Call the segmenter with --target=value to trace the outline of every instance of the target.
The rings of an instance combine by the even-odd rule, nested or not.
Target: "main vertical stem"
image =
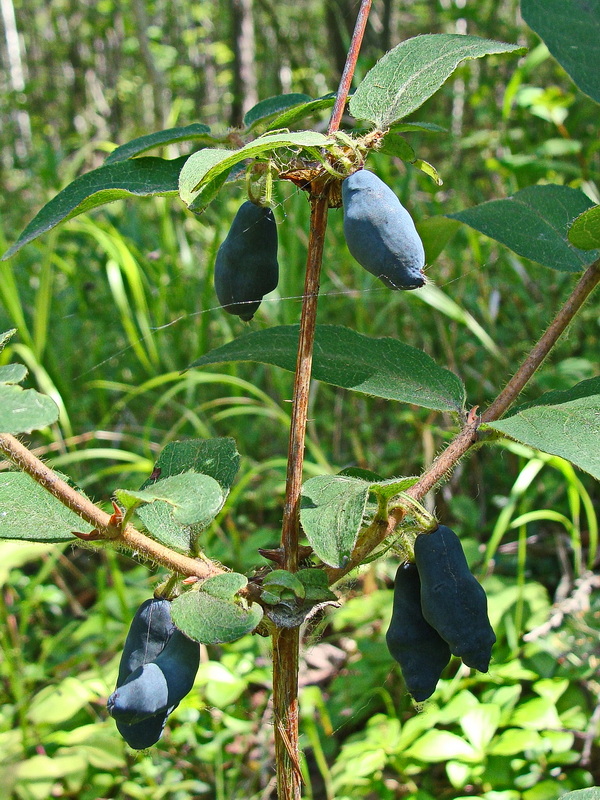
[[[310,195],[311,213],[307,263],[294,387],[286,483],[286,495],[283,516],[281,543],[283,568],[293,572],[298,570],[299,514],[307,417],[320,276],[329,202],[325,178],[312,181]],[[279,627],[273,636],[273,700],[275,751],[278,800],[300,800],[302,779],[299,761],[298,730],[298,695],[299,627],[287,629]],[[329,126],[330,135],[339,128],[371,5],[371,0],[362,0],[352,40]]]
[[[298,568],[299,509],[313,349],[324,239],[327,222],[328,201],[326,194],[312,194],[311,201],[311,215],[309,243],[296,372],[294,381],[292,414],[289,443],[286,488],[281,544],[283,553],[283,568],[293,572]],[[298,732],[298,676],[299,628],[278,629],[273,638],[273,693],[278,796],[281,800],[300,800],[301,778],[299,763]]]

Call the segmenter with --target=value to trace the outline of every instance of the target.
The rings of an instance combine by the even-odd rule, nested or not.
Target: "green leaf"
[[[402,159],[407,162],[411,163],[415,161],[416,155],[414,150],[404,137],[389,132],[384,138],[381,146],[377,151],[384,154]]]
[[[319,98],[288,109],[274,117],[269,123],[268,129],[273,130],[289,127],[299,121],[320,111],[333,106],[336,99],[336,93],[330,93]]]
[[[3,349],[12,336],[16,333],[16,329],[8,329],[10,330],[0,333],[0,353]]]
[[[178,188],[181,199],[189,208],[193,207],[199,213],[212,201],[227,178],[230,168],[220,168],[231,156],[232,150],[220,148],[211,148],[202,150],[191,155],[187,160],[180,173]],[[204,187],[202,192],[192,189],[203,176],[210,174],[213,167],[218,170],[213,177],[204,181]]]
[[[268,120],[286,110],[297,107],[301,105],[305,105],[313,99],[309,96],[301,93],[289,93],[264,99],[247,111],[243,119],[243,124],[248,128],[256,127],[258,123],[264,123]],[[277,127],[284,127],[282,124]]]
[[[19,238],[2,257],[2,261],[8,259],[26,244],[50,230],[60,223],[99,206],[129,196],[147,196],[177,194],[179,172],[189,157],[185,156],[174,160],[167,160],[155,157],[143,157],[106,165],[78,177],[60,192],[42,208],[21,234]]]
[[[94,528],[83,520],[45,490],[24,472],[5,472],[0,474],[0,539],[18,539],[41,542],[57,542],[75,539],[73,531],[88,533]]]
[[[255,629],[262,619],[263,613],[261,606],[255,603],[248,608],[231,600],[216,596],[200,589],[187,592],[174,600],[171,605],[172,619],[176,626],[191,639],[206,644],[215,644],[235,641]]]
[[[453,220],[441,215],[437,215],[421,220],[416,223],[416,227],[423,244],[425,250],[426,264],[431,265],[440,254],[459,228],[460,224],[457,220]]]
[[[421,159],[415,159],[412,163],[413,166],[421,171],[433,180],[436,185],[439,186],[443,185],[443,181],[441,177],[435,168],[428,162]]]
[[[212,477],[189,471],[154,482],[148,489],[135,492],[128,490],[116,489],[115,496],[127,509],[138,502],[147,503],[164,502],[171,507],[173,522],[186,526],[194,525],[204,530],[213,520],[223,505],[224,500],[221,487]]]
[[[439,366],[424,352],[391,338],[373,339],[340,326],[318,325],[316,329],[313,363],[313,377],[318,380],[371,395],[413,404],[436,410],[460,411],[464,403],[464,386],[455,374]],[[204,355],[193,363],[192,367],[234,361],[253,361],[275,365],[290,371],[295,370],[299,330],[297,325],[275,327],[250,333]]]
[[[22,433],[29,433],[33,430],[44,428],[55,422],[59,415],[59,410],[56,404],[51,398],[32,389],[25,390],[15,384],[1,383],[0,388],[0,432],[15,435]]]
[[[512,726],[535,730],[554,729],[561,729],[562,725],[555,704],[546,698],[536,698],[521,704],[516,708],[511,716],[509,723]]]
[[[486,704],[482,703],[477,706],[466,711],[459,721],[463,732],[470,744],[482,754],[486,752],[487,747],[492,739],[499,725],[501,710],[497,705],[490,703]]]
[[[336,475],[324,475],[309,479],[302,487],[300,518],[302,527],[317,556],[327,564],[333,567],[344,567],[349,559],[362,525],[369,493],[369,483],[359,479]]]
[[[404,757],[432,763],[438,763],[452,759],[470,762],[476,762],[480,760],[479,754],[469,743],[457,735],[448,731],[437,730],[433,729],[427,732],[403,753]]]
[[[71,719],[92,700],[98,700],[99,693],[96,687],[99,682],[96,678],[88,679],[67,675],[60,683],[45,687],[33,697],[28,706],[27,717],[34,724],[59,725]]]
[[[244,160],[267,154],[281,148],[322,146],[329,141],[326,135],[312,131],[301,131],[292,133],[281,133],[266,134],[236,150],[212,149],[201,150],[189,157],[181,171],[179,182],[179,190],[181,198],[191,210],[199,212],[213,199],[232,167]]]
[[[329,601],[338,601],[337,596],[329,588],[327,576],[323,570],[315,568],[306,568],[298,571],[294,576],[304,585],[305,595],[305,602],[315,603]]]
[[[570,389],[548,392],[536,401],[520,407],[510,416],[498,421],[488,423],[486,427],[496,430],[518,441],[545,452],[565,458],[600,480],[600,378],[592,378],[578,384]]]
[[[600,205],[596,205],[579,215],[573,222],[568,231],[568,236],[569,240],[574,246],[583,250],[588,250],[600,248]]]
[[[197,439],[171,442],[161,451],[151,476],[140,486],[140,491],[146,490],[160,480],[190,471],[214,478],[221,488],[222,500],[217,512],[222,507],[239,467],[240,458],[233,439],[229,438],[214,438],[205,440]],[[172,506],[165,502],[157,501],[137,509],[136,513],[155,540],[191,555],[195,551],[198,535],[206,526],[202,524],[190,526],[181,524],[175,519]]]
[[[496,53],[524,52],[519,46],[492,41],[469,35],[447,34],[428,34],[406,40],[382,57],[367,74],[350,100],[349,111],[355,118],[371,121],[379,130],[386,130],[395,122],[405,117],[419,107],[440,88],[461,61]]]
[[[224,600],[231,600],[243,589],[247,586],[248,580],[245,576],[239,573],[231,572],[217,575],[207,579],[202,583],[201,590],[217,598]]]
[[[131,158],[156,147],[178,142],[193,140],[207,144],[219,141],[210,135],[210,127],[200,123],[194,123],[186,126],[175,127],[138,137],[118,147],[109,154],[104,163],[111,164]]]
[[[448,133],[448,129],[434,123],[422,122],[398,122],[392,124],[390,127],[390,131],[401,133],[402,132],[412,132],[416,131],[423,132],[444,133]]]
[[[0,366],[0,383],[13,384],[20,383],[26,377],[28,370],[24,365],[16,363]]]
[[[348,467],[338,472],[337,475],[358,478],[367,481],[370,483],[376,483],[384,480],[379,474],[374,472],[375,471],[352,466],[354,467]]]
[[[600,251],[583,251],[573,246],[568,239],[569,225],[576,217],[594,204],[582,191],[565,186],[548,184],[532,186],[517,192],[514,196],[499,200],[493,200],[448,216],[459,221],[504,244],[518,254],[548,267],[562,271],[577,272],[594,262],[600,255]]]
[[[600,800],[600,787],[596,786],[583,789],[580,789],[565,793],[561,796],[561,800]]]
[[[386,500],[389,500],[401,493],[404,492],[418,481],[418,478],[412,476],[403,478],[394,478],[380,481],[371,484],[370,489],[376,496]]]
[[[140,488],[145,489],[155,481],[190,470],[210,476],[218,482],[225,493],[229,491],[239,468],[240,458],[234,439],[229,437],[205,439],[193,439],[171,442],[164,447],[156,461],[152,475],[143,484]]]
[[[266,575],[261,586],[271,592],[276,593],[280,596],[283,591],[287,591],[292,593],[300,599],[304,599],[306,594],[304,585],[295,574],[291,573],[286,570],[278,569],[280,570],[274,570]]]
[[[600,3],[596,0],[521,0],[521,10],[524,20],[542,39],[550,52],[567,72],[580,89],[600,103],[600,71],[598,67],[600,60]]]
[[[543,742],[541,736],[537,731],[520,728],[508,728],[501,733],[488,749],[489,753],[494,755],[505,756],[515,755],[530,750],[543,751]]]

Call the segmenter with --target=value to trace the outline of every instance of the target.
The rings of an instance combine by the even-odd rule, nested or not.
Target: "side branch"
[[[479,428],[482,422],[490,422],[500,418],[514,402],[556,343],[569,324],[581,308],[594,288],[600,283],[600,260],[596,260],[584,273],[548,328],[526,357],[517,371],[486,411],[476,420],[471,413],[467,423],[415,484],[405,491],[407,495],[420,500],[455,467],[458,462],[477,442]],[[395,509],[385,524],[374,527],[360,543],[360,552],[357,548],[350,561],[343,569],[326,569],[330,585],[361,564],[364,558],[393,533],[403,516],[402,509]]]
[[[544,360],[566,328],[583,305],[590,294],[600,281],[600,259],[588,267],[567,300],[543,335],[527,356],[518,370],[492,404],[482,415],[481,422],[488,422],[499,419],[515,401],[527,383]]]
[[[221,573],[223,569],[207,561],[194,559],[178,553],[154,541],[131,525],[127,525],[123,530],[112,521],[112,517],[66,483],[51,469],[34,455],[15,437],[9,434],[0,434],[0,449],[15,465],[28,474],[42,487],[81,518],[94,527],[98,534],[98,540],[104,540],[118,546],[122,546],[181,575],[203,579]]]

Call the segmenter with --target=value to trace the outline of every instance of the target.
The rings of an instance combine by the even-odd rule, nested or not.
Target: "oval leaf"
[[[22,382],[26,376],[28,371],[24,365],[16,363],[13,363],[0,367],[0,383],[14,384]]]
[[[245,576],[239,573],[231,572],[227,572],[207,579],[202,583],[201,590],[215,597],[225,600],[232,600],[239,591],[247,586],[248,580]]]
[[[156,147],[178,142],[193,140],[208,144],[216,142],[215,137],[210,136],[210,127],[200,123],[195,123],[185,126],[175,127],[138,137],[114,149],[105,160],[105,165],[125,160],[131,158]]]
[[[59,410],[56,404],[51,398],[32,389],[25,390],[16,384],[1,383],[0,388],[0,432],[15,435],[22,433],[29,433],[34,430],[44,428],[57,421],[59,414]]]
[[[17,241],[3,255],[2,260],[8,259],[26,244],[50,230],[60,223],[99,206],[129,196],[147,196],[177,194],[179,173],[188,158],[184,156],[173,160],[167,160],[155,157],[143,157],[106,165],[78,177],[43,207],[25,229]]]
[[[44,489],[25,473],[17,472],[5,472],[0,475],[0,535],[0,539],[18,539],[41,542],[57,542],[75,539],[73,531],[89,533],[93,528]]]
[[[329,566],[343,568],[349,559],[362,525],[369,493],[369,483],[360,479],[336,475],[327,475],[310,478],[302,487],[300,519],[304,531],[317,556]]]
[[[568,232],[568,236],[569,240],[574,246],[583,250],[587,250],[600,248],[600,205],[596,205],[579,215],[573,222]]]
[[[288,127],[305,118],[334,105],[336,98],[336,93],[330,93],[319,98],[288,109],[274,117],[266,128],[272,130]]]
[[[436,410],[461,411],[465,397],[463,384],[455,374],[439,366],[424,352],[391,338],[373,339],[341,326],[317,325],[313,361],[313,376],[318,380],[371,395],[413,404]],[[290,371],[295,370],[299,330],[298,325],[278,326],[246,335],[208,353],[193,363],[193,367],[232,361],[253,361],[275,365]]]
[[[224,182],[226,175],[233,166],[246,159],[253,158],[284,147],[306,147],[323,146],[329,139],[323,134],[312,131],[301,131],[293,133],[275,133],[261,136],[237,150],[227,150],[219,149],[199,151],[188,158],[181,172],[179,183],[179,190],[182,200],[194,211],[207,206],[208,197],[213,198],[216,193],[214,186],[220,187],[218,181]]]
[[[487,427],[494,429],[518,441],[547,453],[564,458],[600,480],[600,378],[594,378],[582,382],[568,390],[552,391],[543,395],[539,400],[521,407],[512,415],[496,422],[488,423]]]
[[[439,89],[461,61],[496,53],[524,52],[519,46],[497,42],[474,36],[454,34],[428,34],[406,40],[382,57],[367,74],[350,100],[349,110],[354,117],[372,122],[379,130],[386,130],[395,122],[405,117],[420,106]]]
[[[198,591],[189,591],[172,601],[171,610],[173,622],[187,637],[204,644],[214,644],[232,642],[253,631],[261,621],[263,615],[262,606],[254,604],[247,608],[230,600],[226,600],[203,591]]]
[[[469,743],[459,736],[448,731],[440,730],[429,730],[404,752],[405,757],[426,762],[439,763],[443,761],[456,760],[470,762],[476,762],[480,760],[480,756],[477,752]]]
[[[264,99],[248,110],[244,116],[243,123],[248,128],[256,127],[258,123],[264,123],[268,120],[284,111],[301,105],[305,105],[313,99],[309,96],[301,93],[289,93]]]
[[[170,506],[173,521],[184,526],[194,525],[202,529],[206,528],[214,518],[223,505],[224,499],[221,487],[212,477],[189,471],[184,473],[171,476],[153,483],[145,490],[134,492],[127,490],[116,489],[115,495],[128,508],[131,500],[146,503],[161,501]]]
[[[521,12],[526,23],[542,38],[550,52],[567,72],[581,90],[600,103],[600,71],[598,67],[600,60],[600,3],[596,0],[521,0]]]
[[[234,439],[229,437],[207,439],[193,439],[171,442],[164,447],[155,463],[152,475],[141,485],[140,490],[144,490],[150,485],[158,480],[190,470],[210,476],[219,483],[224,493],[227,494],[234,480],[239,468],[240,458]]]
[[[600,251],[583,251],[573,246],[568,237],[569,224],[579,215],[593,205],[591,200],[580,190],[558,185],[535,185],[519,191],[509,198],[489,201],[457,213],[446,215],[462,222],[505,245],[518,254],[550,268],[570,272],[577,272],[594,262],[600,255]]]

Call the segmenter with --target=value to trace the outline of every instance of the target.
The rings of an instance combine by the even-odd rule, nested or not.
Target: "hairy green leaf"
[[[243,121],[244,125],[248,128],[254,128],[261,122],[261,127],[274,117],[285,111],[311,102],[312,98],[306,94],[298,93],[289,93],[267,98],[259,102],[245,113]],[[277,127],[285,127],[281,125]]]
[[[27,474],[20,472],[0,472],[0,539],[18,539],[41,542],[57,542],[75,539],[73,531],[88,533],[94,528],[83,520],[44,489]]]
[[[20,386],[10,383],[1,383],[0,388],[0,432],[15,435],[22,433],[29,433],[34,430],[44,428],[55,422],[59,415],[59,410],[56,404],[51,398],[32,389],[25,390]]]
[[[207,517],[194,524],[183,524],[176,516],[172,505],[159,499],[136,510],[137,515],[155,540],[187,554],[192,554],[196,549],[198,537],[221,509],[239,467],[239,458],[233,438],[215,438],[203,440],[198,439],[169,443],[161,452],[155,464],[152,474],[141,486],[140,492],[148,491],[159,481],[191,471],[215,481],[220,488],[220,503],[216,503],[217,497],[216,488],[213,484],[210,495],[215,500]]]
[[[261,156],[285,147],[312,147],[324,145],[329,139],[323,134],[312,131],[300,131],[292,133],[274,133],[261,136],[237,150],[207,149],[198,152],[189,157],[181,171],[179,182],[179,190],[181,198],[191,210],[200,211],[213,199],[232,167],[244,160]]]
[[[234,438],[225,437],[206,439],[193,439],[171,442],[164,447],[156,461],[152,475],[139,487],[144,490],[155,481],[190,470],[210,476],[218,482],[225,493],[229,491],[239,468],[240,458]]]
[[[369,483],[359,479],[336,475],[327,475],[311,478],[303,485],[300,516],[302,527],[317,556],[327,564],[333,567],[344,567],[349,559],[362,525],[369,493]]]
[[[262,608],[257,603],[247,607],[232,600],[211,594],[201,589],[187,592],[174,600],[171,605],[172,618],[177,627],[190,638],[203,644],[215,644],[235,641],[256,628],[263,616]]]
[[[138,502],[147,503],[161,501],[170,506],[173,521],[182,526],[194,525],[201,529],[206,528],[212,521],[222,506],[224,500],[221,487],[212,477],[190,471],[171,476],[151,484],[147,489],[135,492],[128,490],[116,489],[115,496],[127,508]]]
[[[109,154],[104,163],[111,164],[131,158],[156,147],[184,141],[192,140],[204,144],[212,144],[218,141],[215,137],[211,136],[209,127],[200,123],[195,123],[185,126],[175,127],[138,137],[118,147]]]
[[[573,222],[568,231],[568,236],[569,240],[574,246],[583,250],[600,249],[600,205],[596,205],[579,215]]]
[[[537,400],[520,407],[510,416],[498,421],[489,423],[485,426],[500,432],[511,438],[547,453],[565,458],[600,480],[600,378],[592,378],[578,384],[570,389],[548,392]]]
[[[2,256],[2,260],[8,259],[26,244],[55,227],[60,223],[107,203],[130,196],[147,196],[177,194],[179,172],[189,157],[185,156],[174,160],[167,160],[155,157],[143,157],[105,165],[97,169],[80,176],[73,181],[44,206],[27,226],[18,239]]]
[[[469,209],[448,215],[502,243],[520,255],[553,269],[569,272],[580,271],[600,256],[600,251],[584,251],[573,246],[568,237],[569,226],[574,219],[594,204],[582,191],[565,186],[548,184],[531,186],[517,192],[512,197],[489,201]]]
[[[373,339],[340,326],[318,325],[316,329],[313,363],[313,375],[318,380],[371,395],[409,403],[437,410],[461,411],[464,403],[464,386],[455,374],[439,366],[424,352],[391,338]],[[232,361],[254,361],[275,365],[290,371],[295,370],[299,329],[297,325],[275,327],[249,334],[207,353],[193,363],[193,367]]]
[[[519,46],[492,41],[469,35],[447,34],[428,34],[406,40],[384,55],[367,74],[350,100],[349,111],[355,118],[371,121],[379,130],[386,130],[395,122],[405,117],[419,107],[440,88],[461,61],[497,53],[524,52]]]
[[[563,67],[581,90],[600,103],[600,71],[597,67],[600,63],[600,0],[521,0],[521,12],[526,23],[542,38],[550,52]]]
[[[275,130],[291,126],[303,119],[325,109],[333,106],[336,99],[335,93],[330,93],[320,98],[315,99],[294,107],[288,109],[277,115],[270,121],[267,129]]]

